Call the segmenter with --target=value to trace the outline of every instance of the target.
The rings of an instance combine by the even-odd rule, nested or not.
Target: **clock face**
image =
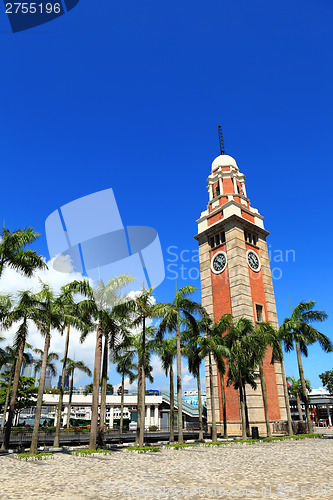
[[[260,271],[261,267],[261,265],[259,257],[254,251],[250,250],[248,251],[247,252],[247,261],[249,266],[253,271],[258,272]]]
[[[214,274],[218,274],[222,273],[225,269],[227,264],[227,256],[225,252],[220,251],[215,254],[211,262],[211,269]]]

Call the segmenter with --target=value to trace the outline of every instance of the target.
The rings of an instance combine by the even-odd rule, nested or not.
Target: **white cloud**
[[[53,259],[47,263],[49,269],[43,270],[37,270],[34,275],[30,278],[24,276],[10,268],[5,269],[0,281],[0,293],[9,293],[14,297],[19,291],[26,290],[30,290],[35,293],[40,290],[40,280],[50,285],[55,293],[59,293],[61,287],[75,280],[81,280],[85,278],[79,273],[66,273],[56,271],[53,267]],[[95,332],[91,332],[83,344],[79,342],[80,333],[72,327],[70,335],[69,357],[78,360],[82,360],[93,372],[95,344]],[[51,331],[51,339],[50,352],[56,352],[61,360],[64,353],[65,336],[62,337],[58,331]],[[26,341],[35,347],[43,349],[44,345],[44,338],[32,323],[29,328],[29,334]],[[6,339],[6,344],[12,344],[18,325],[3,333]],[[75,384],[84,376],[79,372],[75,372]],[[58,377],[61,372],[61,362],[56,362]],[[57,380],[53,377],[53,384]]]
[[[135,381],[131,384],[130,385],[130,380],[127,376],[124,381],[124,387],[130,391],[135,391],[137,388],[137,381]],[[121,385],[120,383],[119,386]]]
[[[5,268],[0,281],[0,293],[7,293],[14,294],[22,290],[30,290],[36,293],[40,288],[40,280],[49,284],[56,293],[60,292],[61,287],[69,283],[74,280],[80,280],[84,278],[81,273],[73,273],[57,272],[53,267],[54,258],[46,263],[49,269],[37,270],[31,278],[24,276],[10,268]]]
[[[133,300],[134,299],[141,296],[143,292],[141,291],[143,290],[140,290],[136,291],[131,291],[125,296],[128,298]],[[156,300],[154,296],[152,294],[150,297],[150,304],[153,305],[156,303]]]
[[[195,389],[196,384],[193,376],[189,374],[185,374],[187,375],[184,375],[182,381],[184,390],[185,389]]]
[[[165,378],[165,373],[163,369],[162,370],[161,361],[157,354],[153,354],[151,357],[151,361],[150,363],[153,368],[152,376],[155,377],[153,378],[164,376]]]
[[[181,370],[182,374],[184,374],[189,373],[188,369],[188,365],[187,360],[188,359],[182,358],[181,366]]]

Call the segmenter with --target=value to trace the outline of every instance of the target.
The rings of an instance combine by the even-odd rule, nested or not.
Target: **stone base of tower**
[[[276,434],[276,435],[287,434],[287,422],[283,421],[271,421],[271,430],[273,435]],[[242,436],[241,421],[237,422],[228,422],[228,436]],[[250,423],[250,434],[251,432],[251,427],[258,427],[259,435],[261,437],[267,437],[266,423],[262,421],[254,421]],[[224,429],[223,426],[223,422],[217,422],[217,433],[223,436]],[[210,428],[212,422],[208,422],[208,428]]]
[[[266,360],[265,365],[268,364],[270,369],[274,371],[274,377],[271,377],[271,382],[267,385],[269,414],[272,434],[280,434],[287,433],[287,419],[282,378],[281,363],[275,363],[272,365]],[[266,437],[267,433],[260,380],[261,379],[257,379],[257,387],[255,390],[246,384],[246,394],[249,422],[250,432],[251,434],[251,427],[258,427],[260,436]],[[224,384],[226,399],[227,423],[228,435],[233,435],[238,436],[242,435],[242,431],[240,415],[239,396],[238,391],[232,387],[226,387]],[[213,388],[215,404],[215,415],[217,426],[217,432],[223,435],[223,415],[221,391],[220,377],[215,363],[212,359],[213,383]],[[207,417],[208,429],[212,424],[210,388],[210,378],[208,375],[208,357],[205,361],[206,381]]]

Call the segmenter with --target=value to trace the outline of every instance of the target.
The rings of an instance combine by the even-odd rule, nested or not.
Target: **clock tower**
[[[234,158],[225,154],[221,147],[221,154],[212,163],[211,173],[207,179],[209,198],[207,209],[202,214],[198,221],[198,233],[195,237],[199,244],[199,251],[202,304],[213,319],[217,321],[226,313],[232,314],[234,320],[244,316],[254,322],[268,321],[277,328],[278,322],[266,238],[269,233],[265,230],[262,215],[250,205],[245,186],[245,176],[240,171]],[[286,421],[286,414],[281,363],[270,364],[269,353],[264,361],[264,367],[267,389],[269,416],[273,432],[273,422]],[[250,426],[257,426],[264,435],[266,430],[260,379],[257,379],[258,388],[254,391],[250,386],[246,386],[247,401]],[[230,433],[239,434],[241,430],[240,410],[238,392],[232,387],[225,387],[226,398],[228,429]],[[223,432],[223,417],[219,375],[214,365],[213,371],[216,417],[218,432]],[[208,412],[208,423],[211,422],[211,409],[208,366],[206,362],[206,385]]]

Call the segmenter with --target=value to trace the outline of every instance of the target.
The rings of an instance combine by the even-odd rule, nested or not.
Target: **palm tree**
[[[300,378],[302,390],[302,394],[305,407],[308,433],[312,433],[312,424],[310,416],[308,398],[304,373],[301,355],[308,356],[308,346],[318,342],[325,352],[332,352],[333,348],[333,344],[328,337],[317,330],[310,324],[317,321],[322,322],[327,318],[327,314],[321,310],[314,310],[315,301],[309,301],[305,302],[300,302],[291,313],[291,317],[285,319],[280,328],[280,333],[287,353],[296,347],[296,351]]]
[[[174,336],[169,338],[160,340],[156,348],[158,353],[161,360],[161,366],[167,377],[169,374],[170,396],[170,442],[173,443],[174,441],[174,378],[173,363],[176,356],[177,351],[176,346],[176,340]],[[199,420],[200,418],[200,408],[199,410]]]
[[[63,309],[70,315],[79,319],[82,321],[82,326],[80,329],[82,333],[87,332],[92,326],[92,320],[96,313],[96,305],[93,299],[93,292],[88,281],[84,280],[82,281],[74,281],[61,288],[62,305]],[[63,323],[61,334],[63,335],[65,329],[67,329],[62,369],[59,400],[58,403],[56,417],[56,427],[53,447],[59,448],[59,443],[61,420],[61,415],[63,404],[63,399],[67,360],[70,336],[70,324]],[[77,293],[86,298],[78,302],[77,302],[74,297]]]
[[[127,314],[128,310],[122,304],[113,307],[113,309],[109,310],[104,309],[99,312],[99,320],[102,325],[102,327],[104,338],[104,344],[102,366],[101,401],[100,410],[99,439],[99,443],[103,445],[104,439],[104,430],[106,411],[106,399],[108,374],[108,367],[109,351],[113,354],[117,352],[126,343],[129,334],[127,326],[129,320]]]
[[[38,301],[35,295],[28,291],[18,293],[18,301],[16,305],[8,315],[3,325],[7,328],[16,323],[20,322],[14,342],[14,348],[17,352],[17,356],[13,381],[12,392],[9,407],[7,424],[5,430],[5,434],[2,446],[4,450],[8,449],[13,418],[15,410],[15,406],[19,384],[20,375],[21,371],[24,354],[25,345],[29,330],[29,321],[33,322],[38,326],[42,317],[36,306]]]
[[[96,450],[97,434],[98,416],[99,394],[99,387],[101,366],[103,334],[102,325],[99,321],[97,328],[96,334],[95,357],[94,361],[93,384],[92,404],[91,413],[91,425],[90,434],[89,449]]]
[[[145,372],[146,362],[146,339],[147,321],[155,316],[155,309],[156,307],[153,302],[152,295],[153,288],[147,290],[143,288],[141,292],[135,294],[133,298],[125,304],[132,316],[131,327],[140,330],[141,347],[138,352],[138,403],[137,442],[139,446],[144,446],[145,417],[145,382],[146,376]]]
[[[134,355],[137,356],[137,372],[135,376],[138,380],[137,401],[137,420],[139,426],[140,424],[140,419],[143,411],[145,417],[145,406],[142,405],[142,394],[143,392],[145,397],[146,378],[151,383],[155,382],[152,375],[153,369],[151,365],[151,355],[156,349],[155,329],[153,326],[145,327],[144,338],[145,336],[145,342],[143,345],[143,332],[141,331],[130,336],[126,342],[126,346],[127,352],[134,352]],[[143,382],[141,379],[142,372],[141,368],[142,360],[142,355],[143,349],[145,352],[145,363],[144,370],[145,378]],[[137,431],[136,443],[139,443],[140,434]]]
[[[109,348],[108,341],[108,336],[105,329],[105,324],[103,324],[104,344],[103,354],[102,361],[101,384],[101,392],[100,415],[98,435],[98,444],[100,445],[104,444],[104,431],[106,411],[106,399],[107,387],[108,375],[107,377],[108,369]]]
[[[100,279],[94,292],[94,296],[97,309],[96,316],[98,320],[96,335],[95,357],[94,364],[93,387],[91,426],[89,448],[92,449],[96,449],[97,437],[98,416],[99,396],[99,384],[101,372],[102,349],[103,343],[103,321],[104,311],[110,311],[114,306],[118,305],[124,300],[121,295],[121,289],[135,280],[127,274],[123,274],[118,277],[113,278],[105,285],[103,281]],[[85,335],[81,336],[81,341],[85,340]],[[104,371],[104,379],[105,377],[105,369]]]
[[[188,361],[188,369],[191,374],[193,374],[197,382],[198,398],[199,424],[199,440],[203,440],[203,431],[202,408],[201,388],[200,377],[200,366],[202,361],[201,340],[202,336],[199,327],[199,322],[194,325],[185,321],[187,328],[183,333],[182,338],[184,341],[182,350],[183,354],[187,357]]]
[[[217,440],[216,412],[215,403],[215,391],[213,377],[212,352],[214,348],[214,341],[209,337],[202,337],[200,340],[200,347],[201,347],[200,351],[201,357],[207,357],[208,359],[209,382],[211,407],[212,423],[211,432],[212,442],[216,442]]]
[[[10,295],[8,294],[0,294],[0,327],[6,319],[7,318],[12,306],[12,299]],[[1,341],[5,340],[3,339],[5,338],[1,337]]]
[[[51,329],[55,329],[61,331],[64,323],[69,324],[79,329],[85,329],[84,322],[78,318],[70,314],[63,306],[63,294],[56,296],[49,285],[41,282],[41,291],[34,296],[38,301],[38,306],[34,309],[38,310],[40,316],[39,329],[45,338],[43,356],[36,409],[34,425],[30,450],[30,454],[36,454],[38,445],[38,436],[45,381],[47,361],[51,338]]]
[[[1,427],[1,430],[3,430],[5,425],[5,418],[8,408],[9,398],[10,398],[12,382],[14,374],[17,357],[18,353],[16,348],[11,346],[6,346],[1,355],[1,367],[6,366],[10,367],[10,372],[7,390],[5,402]],[[23,362],[25,366],[31,363],[31,360],[28,354],[23,353]]]
[[[283,351],[282,350],[281,366],[281,370],[284,394],[285,403],[286,409],[287,421],[288,435],[291,436],[294,434],[293,431],[291,414],[289,398],[286,376],[285,371],[284,359],[283,355]],[[280,336],[280,331],[278,333]]]
[[[11,232],[4,226],[0,231],[0,278],[5,267],[10,267],[17,271],[18,271],[27,276],[31,276],[36,269],[48,268],[42,259],[35,251],[24,248],[31,244],[39,238],[40,234],[35,232],[31,227],[29,227]]]
[[[70,377],[70,385],[69,400],[67,414],[67,428],[69,431],[70,422],[70,418],[72,398],[73,393],[74,381],[74,374],[75,370],[78,370],[88,375],[88,376],[92,376],[92,373],[88,366],[85,365],[83,361],[77,361],[73,360],[68,357],[67,356],[66,367],[67,372],[69,379]]]
[[[10,366],[16,361],[17,353],[14,347],[10,346],[6,346],[4,349],[0,349],[0,370],[4,367],[8,367]],[[15,367],[15,362],[14,365]]]
[[[303,414],[301,406],[302,390],[301,382],[300,379],[296,380],[295,378],[291,377],[287,377],[287,380],[290,384],[288,388],[289,393],[296,398],[299,416],[300,420],[303,421]],[[307,393],[311,390],[310,383],[307,379],[306,382]]]
[[[275,329],[267,322],[262,322],[257,325],[254,333],[258,338],[257,340],[259,364],[259,371],[262,393],[265,417],[267,437],[271,437],[272,435],[269,416],[268,407],[267,391],[264,367],[264,360],[269,349],[272,355],[271,360],[271,365],[276,361],[282,361],[282,357],[283,357],[280,339]]]
[[[53,352],[49,352],[47,358],[46,369],[48,369],[53,377],[55,377],[57,373],[56,368],[54,361],[56,361],[59,359],[59,355],[57,353]],[[35,364],[35,379],[37,374],[41,369],[43,361],[43,350],[36,348],[35,347],[34,352],[40,355],[40,357]]]
[[[176,294],[175,298],[172,303],[159,304],[156,308],[156,313],[158,316],[163,318],[158,329],[158,335],[161,339],[165,333],[169,333],[176,332],[177,364],[177,391],[178,413],[178,442],[182,444],[183,440],[182,403],[182,390],[181,367],[181,347],[180,328],[181,318],[184,317],[191,323],[195,324],[194,314],[202,312],[203,308],[200,304],[189,299],[188,296],[193,294],[197,288],[191,286],[187,286],[180,289]]]
[[[228,437],[227,427],[226,404],[226,400],[224,384],[225,367],[224,358],[228,357],[229,353],[224,341],[223,334],[230,325],[230,315],[225,315],[217,322],[215,324],[205,311],[201,320],[198,321],[198,331],[204,333],[204,338],[200,335],[197,340],[200,348],[199,355],[202,359],[204,357],[208,358],[208,366],[210,382],[210,394],[212,421],[211,434],[212,432],[212,442],[216,441],[217,437],[216,412],[215,401],[215,392],[213,376],[213,358],[219,373],[222,402],[224,437]]]
[[[125,377],[128,377],[131,385],[134,381],[136,377],[135,372],[138,368],[137,364],[134,363],[133,360],[135,353],[134,351],[124,349],[120,350],[114,354],[113,359],[116,364],[116,370],[121,376],[121,399],[120,422],[120,434],[123,430],[123,419],[124,397]]]
[[[222,405],[224,437],[228,438],[227,423],[227,414],[225,388],[225,378],[224,380],[226,369],[224,358],[228,358],[229,351],[225,343],[223,335],[227,332],[231,325],[231,315],[225,314],[218,322],[214,322],[205,311],[201,320],[198,321],[198,330],[204,334],[204,338],[200,335],[198,338],[198,343],[200,347],[199,357],[208,357],[208,362],[210,377],[210,394],[212,406],[212,435],[216,438],[217,434],[216,423],[215,402],[213,379],[213,372],[212,357],[213,357],[219,373]],[[213,413],[213,407],[214,409],[214,416]]]
[[[238,390],[239,394],[240,408],[242,427],[242,437],[245,441],[249,433],[249,423],[247,414],[246,391],[245,387],[248,383],[253,389],[257,389],[256,376],[255,370],[259,363],[258,352],[261,352],[261,341],[257,335],[254,335],[254,326],[252,322],[246,318],[239,318],[237,321],[232,323],[225,337],[225,341],[226,345],[229,350],[228,361],[228,380],[227,385],[233,384],[233,387]]]

